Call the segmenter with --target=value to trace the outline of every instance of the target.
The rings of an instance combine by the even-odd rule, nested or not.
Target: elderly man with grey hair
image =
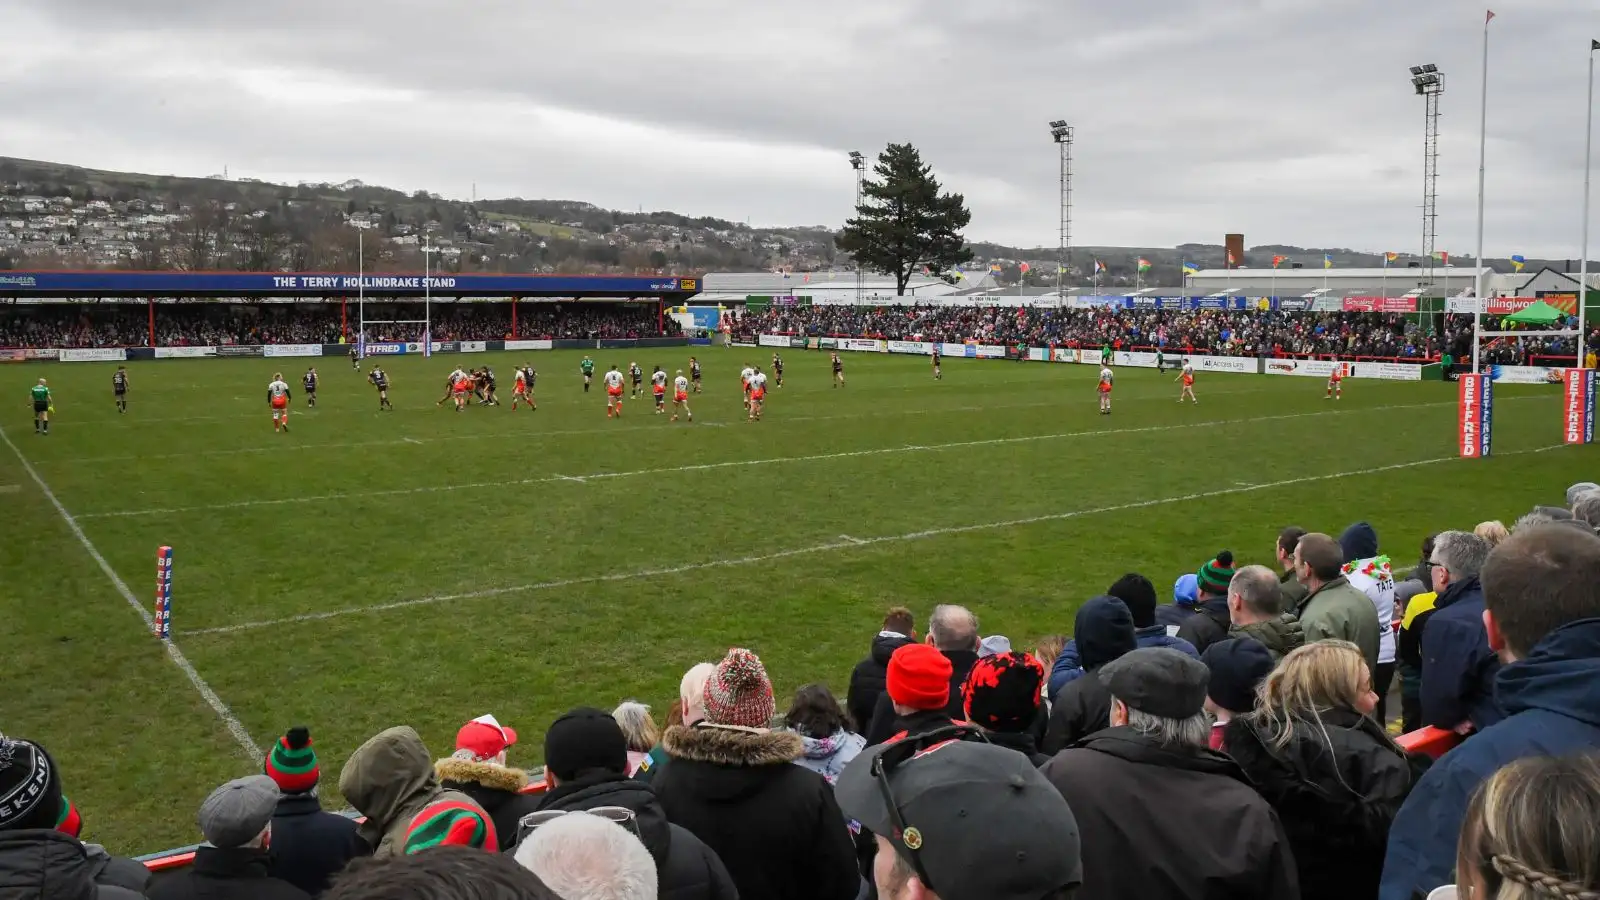
[[[1434,608],[1413,621],[1422,654],[1420,693],[1422,723],[1464,734],[1487,727],[1504,717],[1495,699],[1494,681],[1501,662],[1490,648],[1483,620],[1485,601],[1479,575],[1491,551],[1488,543],[1475,534],[1449,530],[1437,536],[1428,564],[1430,580],[1438,595]]]
[[[1298,898],[1297,872],[1279,818],[1232,758],[1208,747],[1210,726],[1204,710],[1209,674],[1205,664],[1175,649],[1155,647],[1135,649],[1095,673],[1112,694],[1111,726],[1059,752],[1040,771],[1063,794],[1079,825],[1082,857],[1089,861],[1116,860],[1115,864],[1086,865],[1078,900],[1175,896],[1173,885],[1210,885],[1233,898]],[[1138,834],[1139,841],[1126,841],[1127,834]]]
[[[1264,645],[1275,662],[1305,643],[1305,634],[1297,618],[1291,613],[1283,612],[1284,595],[1278,575],[1263,565],[1249,565],[1237,570],[1230,582],[1228,592],[1228,605],[1231,625],[1228,636],[1235,638],[1251,638]]]
[[[638,838],[620,823],[586,812],[572,811],[543,822],[519,843],[515,855],[516,862],[532,872],[563,900],[656,900],[658,892],[657,870],[651,855]]]
[[[964,719],[962,688],[968,674],[978,660],[981,639],[978,617],[970,610],[960,605],[942,604],[935,607],[930,617],[925,641],[948,659],[952,668],[946,712],[951,719]],[[899,717],[886,690],[878,699],[871,722],[866,731],[868,745],[883,743],[900,730],[896,725]]]

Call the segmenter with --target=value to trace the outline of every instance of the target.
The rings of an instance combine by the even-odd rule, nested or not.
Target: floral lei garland
[[[1386,578],[1392,578],[1389,556],[1379,556],[1363,561],[1359,572],[1366,576],[1380,581]],[[1345,575],[1354,574],[1357,570],[1355,561],[1343,564],[1341,572]]]

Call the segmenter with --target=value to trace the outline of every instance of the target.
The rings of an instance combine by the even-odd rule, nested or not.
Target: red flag
[[[1027,262],[1022,262],[1019,266],[1019,274],[1025,274],[1030,271],[1030,266]]]
[[[1495,16],[1495,14],[1492,10],[1488,10],[1485,21],[1486,26]]]
[[[1234,254],[1228,252],[1226,257],[1228,266],[1232,267],[1236,262]]]

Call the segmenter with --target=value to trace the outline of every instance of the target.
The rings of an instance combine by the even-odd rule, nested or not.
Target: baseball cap
[[[271,820],[280,796],[279,788],[270,777],[262,774],[235,779],[219,787],[208,796],[201,806],[197,821],[202,834],[213,846],[222,849],[238,848],[248,844],[265,830]]]
[[[1023,754],[987,742],[969,726],[955,726],[864,751],[846,767],[835,787],[842,811],[866,829],[888,840],[929,889],[945,900],[1035,900],[1057,889],[1082,884],[1082,866],[1077,822],[1063,797]]]
[[[460,728],[456,740],[456,750],[471,752],[475,759],[480,761],[492,759],[517,743],[517,734],[513,729],[501,725],[493,715],[484,715],[471,720]]]

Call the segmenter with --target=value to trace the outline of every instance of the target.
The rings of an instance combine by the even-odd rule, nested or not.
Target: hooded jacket
[[[1292,613],[1283,613],[1274,619],[1243,625],[1232,625],[1229,630],[1229,637],[1246,637],[1258,641],[1267,648],[1275,663],[1305,643],[1305,634],[1298,619]]]
[[[747,900],[855,900],[861,883],[852,839],[831,787],[817,774],[793,763],[804,754],[799,735],[702,725],[698,727],[672,726],[662,738],[671,761],[651,783],[669,820],[694,834],[722,859],[741,897]]]
[[[1560,755],[1591,750],[1600,744],[1600,618],[1574,621],[1549,633],[1523,659],[1502,667],[1495,680],[1496,694],[1506,718],[1471,737],[1437,761],[1418,782],[1391,827],[1379,897],[1383,900],[1411,900],[1414,891],[1426,893],[1451,881],[1462,822],[1470,796],[1494,771],[1515,760],[1534,755]]]
[[[1092,598],[1078,610],[1074,629],[1086,675],[1066,683],[1054,697],[1041,750],[1045,755],[1052,755],[1075,741],[1109,726],[1111,693],[1096,675],[1099,669],[1137,647],[1131,613],[1122,601],[1114,597],[1103,595]]]
[[[530,782],[528,774],[522,770],[495,764],[451,757],[436,761],[434,769],[443,788],[460,792],[470,797],[489,813],[494,823],[498,838],[500,853],[514,850],[520,818],[540,808],[539,797],[521,792]]]
[[[1278,814],[1291,844],[1303,898],[1310,900],[1345,900],[1376,895],[1389,829],[1412,784],[1412,769],[1403,751],[1394,744],[1375,721],[1351,710],[1323,711],[1320,724],[1305,718],[1297,719],[1291,740],[1283,749],[1274,745],[1274,737],[1249,717],[1234,719],[1225,727],[1226,748]]]
[[[1228,755],[1201,747],[1167,747],[1124,726],[1100,731],[1055,756],[1040,769],[1068,802],[1078,823],[1083,859],[1116,861],[1114,865],[1086,866],[1078,900],[1120,900],[1133,897],[1193,900],[1226,897],[1236,900],[1296,900],[1299,896],[1294,861],[1277,815]]]
[[[101,874],[108,868],[106,859],[99,858],[90,848],[68,834],[52,829],[20,829],[0,831],[0,897],[18,900],[138,900],[144,895],[130,885],[108,883]]]
[[[1419,635],[1422,661],[1419,697],[1423,724],[1449,730],[1467,721],[1480,730],[1504,718],[1495,697],[1495,679],[1501,667],[1498,655],[1489,648],[1487,632],[1483,622],[1485,600],[1480,580],[1474,578],[1449,585],[1436,600],[1433,611],[1427,615]]]
[[[425,807],[437,801],[448,800],[477,805],[468,794],[442,788],[435,773],[433,762],[417,732],[408,726],[398,726],[386,730],[370,739],[353,753],[340,773],[339,791],[367,820],[359,828],[359,833],[379,858],[402,855],[406,835],[412,818]]]
[[[1178,630],[1177,637],[1187,641],[1198,652],[1203,654],[1210,645],[1226,638],[1231,624],[1231,619],[1226,595],[1202,594],[1194,616],[1189,617]]]
[[[658,895],[661,900],[737,900],[738,893],[721,859],[692,833],[668,821],[654,790],[650,786],[625,777],[622,773],[600,771],[588,773],[556,787],[538,799],[540,810],[586,810],[602,806],[622,807],[635,812],[638,836],[655,861],[658,873]]]
[[[856,664],[850,676],[846,707],[855,727],[863,732],[869,727],[879,698],[886,689],[887,665],[894,651],[900,647],[915,642],[911,637],[892,631],[882,631],[873,638],[868,656]]]
[[[1049,677],[1047,692],[1053,698],[1065,684],[1082,676],[1084,669],[1077,648],[1076,639],[1070,639],[1053,665]],[[1169,635],[1167,627],[1158,622],[1150,626],[1134,628],[1137,648],[1156,647],[1165,647],[1177,650],[1198,659],[1200,654],[1191,643],[1178,637]]]
[[[1379,624],[1375,607],[1367,595],[1354,587],[1342,575],[1325,583],[1307,595],[1294,612],[1300,623],[1307,642],[1335,639],[1353,642],[1361,651],[1371,672],[1376,672],[1380,647]]]
[[[273,875],[316,897],[327,890],[334,875],[343,871],[351,860],[371,853],[371,848],[358,836],[358,825],[353,819],[323,810],[315,793],[286,793],[280,798],[272,819],[271,847],[273,860]]]

